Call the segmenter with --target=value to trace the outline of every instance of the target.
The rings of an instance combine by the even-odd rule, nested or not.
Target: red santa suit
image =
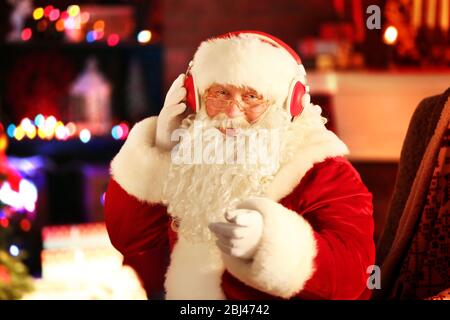
[[[348,152],[347,147],[335,134],[325,128],[323,122],[306,123],[307,115],[303,114],[293,120],[290,144],[295,152],[293,156],[279,168],[262,198],[250,201],[249,206],[263,215],[264,227],[262,237],[253,259],[249,261],[223,254],[213,254],[218,250],[208,245],[194,244],[177,235],[177,230],[163,202],[163,185],[167,178],[170,164],[170,152],[155,147],[156,117],[147,118],[134,126],[121,150],[111,163],[111,179],[106,193],[105,218],[107,228],[112,244],[124,255],[124,263],[133,267],[140,277],[150,298],[164,291],[166,299],[364,299],[370,296],[367,286],[368,269],[375,261],[375,251],[373,239],[372,196],[364,185],[358,173],[344,157]],[[261,84],[262,76],[257,78],[258,83],[249,83],[252,87],[282,100],[283,86]],[[234,83],[238,79],[227,78],[226,69],[219,73],[224,78],[218,79],[210,76],[203,83]],[[200,47],[201,54],[196,53],[197,63],[206,56]],[[307,103],[305,113],[313,112],[313,106]],[[256,61],[255,68],[261,68],[261,61]],[[214,67],[226,64],[215,61]],[[223,42],[219,48],[221,52],[225,51]],[[264,52],[256,50],[259,59]],[[202,74],[212,69],[204,68]]]
[[[352,299],[366,297],[367,268],[374,263],[372,197],[362,182],[358,173],[343,156],[347,152],[345,147],[331,131],[324,131],[320,140],[317,135],[314,142],[306,143],[299,149],[298,156],[280,169],[268,192],[268,196],[280,204],[263,210],[265,225],[262,241],[252,265],[230,257],[219,279],[211,275],[210,283],[197,283],[196,288],[183,288],[183,290],[199,290],[208,297],[206,290],[211,290],[211,298],[221,297],[220,290],[227,299],[292,298]],[[181,252],[182,248],[174,252],[177,242],[175,229],[164,205],[160,204],[161,194],[160,184],[164,181],[170,155],[159,150],[153,145],[157,118],[148,118],[134,127],[121,151],[112,162],[111,169],[112,177],[106,194],[105,213],[106,224],[112,243],[124,256],[124,263],[133,267],[140,276],[149,296],[164,289],[165,275],[169,266],[185,277],[195,278],[195,270],[184,270],[182,255],[197,255],[199,252]],[[176,261],[178,265],[171,265],[171,260]]]

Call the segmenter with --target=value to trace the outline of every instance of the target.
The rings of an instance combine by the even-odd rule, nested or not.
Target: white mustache
[[[210,121],[211,126],[213,127],[227,129],[246,129],[250,127],[251,125],[244,117],[230,118],[224,115],[218,115]]]

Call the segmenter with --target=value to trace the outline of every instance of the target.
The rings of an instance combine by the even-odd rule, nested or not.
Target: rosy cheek
[[[247,121],[251,123],[257,121],[264,113],[268,108],[268,106],[262,106],[260,107],[259,107],[252,112],[249,112],[246,116]]]
[[[208,116],[212,118],[213,117],[214,117],[219,114],[220,111],[214,108],[209,108],[211,107],[206,106],[206,112]]]
[[[254,122],[259,118],[260,114],[247,114],[246,116],[246,120],[250,123],[253,123]]]

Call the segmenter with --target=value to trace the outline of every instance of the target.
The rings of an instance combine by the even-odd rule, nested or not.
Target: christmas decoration
[[[423,65],[441,65],[448,66],[450,62],[450,50],[448,45],[449,29],[449,20],[450,12],[448,0],[437,1],[433,0],[387,0],[384,10],[384,15],[386,19],[384,38],[385,43],[395,46],[396,53],[398,62],[417,65],[419,62]],[[395,38],[391,36],[395,34]]]
[[[19,247],[20,240],[22,234],[29,231],[31,227],[31,221],[28,214],[34,211],[35,202],[37,198],[37,193],[33,185],[26,180],[21,178],[19,173],[9,166],[5,155],[5,151],[7,147],[7,139],[2,125],[0,123],[0,299],[17,299],[32,289],[32,283],[26,267],[20,260],[26,256],[25,252],[21,251]]]
[[[127,266],[122,265],[123,257],[110,243],[104,223],[88,223],[79,225],[66,225],[45,227],[42,232],[44,249],[41,254],[42,260],[42,279],[36,280],[36,290],[22,298],[24,299],[127,299],[147,299],[146,294],[142,287],[139,279],[134,270]]]
[[[3,250],[0,250],[0,300],[5,300],[20,299],[24,294],[32,291],[33,287],[31,278],[28,274],[26,267],[17,259],[11,256]]]
[[[9,124],[6,131],[9,137],[18,141],[26,139],[32,140],[36,139],[45,140],[54,140],[65,141],[71,139],[79,139],[84,143],[90,142],[91,136],[91,130],[78,126],[73,122],[65,123],[59,120],[54,116],[45,116],[41,114],[37,114],[33,121],[28,118],[23,118],[19,124]],[[125,123],[120,123],[113,126],[111,130],[111,136],[116,140],[124,140],[128,136],[129,126]]]
[[[86,128],[95,135],[103,135],[109,130],[111,123],[110,101],[111,93],[111,86],[104,77],[98,70],[97,61],[93,58],[89,58],[85,69],[82,73],[75,81],[70,89],[71,101],[69,108],[69,118],[74,120],[78,125]]]

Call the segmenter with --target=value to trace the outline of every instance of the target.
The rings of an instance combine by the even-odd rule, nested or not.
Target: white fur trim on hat
[[[286,208],[280,204],[264,197],[256,197],[239,204],[237,208],[256,210],[262,214],[264,221],[264,228],[263,235],[254,259],[250,262],[224,254],[223,259],[226,267],[231,274],[246,284],[261,291],[280,297],[288,299],[301,291],[306,283],[313,275],[315,269],[314,260],[317,254],[316,240],[311,225],[299,214]]]
[[[140,200],[151,203],[159,203],[162,199],[162,187],[166,178],[170,163],[170,152],[160,150],[154,145],[155,139],[157,117],[150,117],[136,124],[132,129],[126,141],[119,152],[112,161],[110,169],[112,177],[126,192]]]
[[[241,34],[227,38],[216,38],[204,41],[200,45],[194,56],[191,72],[194,78],[199,94],[203,95],[206,89],[214,83],[225,84],[231,84],[237,86],[247,86],[254,89],[271,101],[279,105],[284,105],[293,79],[303,75],[297,62],[287,50],[262,41],[253,34]]]

